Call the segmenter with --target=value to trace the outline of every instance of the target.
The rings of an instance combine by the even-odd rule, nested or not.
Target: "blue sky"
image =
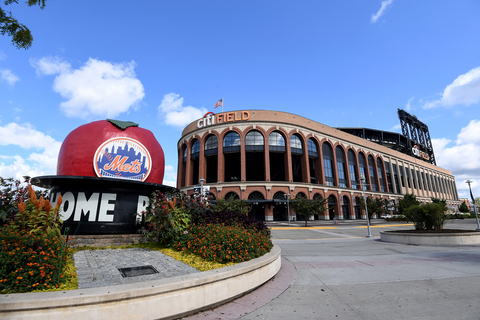
[[[10,37],[0,35],[0,177],[55,174],[58,151],[67,134],[82,124],[106,118],[134,121],[153,132],[166,153],[165,184],[175,184],[177,157],[176,144],[185,125],[209,111],[217,112],[212,105],[224,97],[224,110],[262,109],[291,112],[333,127],[365,127],[389,131],[401,132],[396,108],[403,108],[428,125],[438,165],[454,172],[461,198],[468,195],[465,180],[472,178],[474,195],[480,196],[480,21],[480,2],[473,0],[446,0],[426,1],[410,0],[318,1],[248,0],[196,1],[177,0],[149,1],[62,1],[48,1],[44,10],[22,3],[2,7],[31,29],[35,40],[29,50],[19,50],[10,44]]]

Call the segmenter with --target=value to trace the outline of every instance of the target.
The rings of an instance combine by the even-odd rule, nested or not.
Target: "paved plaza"
[[[77,274],[79,289],[98,287],[148,281],[200,272],[196,269],[182,262],[176,260],[158,251],[140,248],[134,248],[130,249],[120,249],[88,250],[80,251],[74,254],[74,258]],[[158,273],[128,277],[123,277],[119,269],[140,267],[142,266],[152,266]]]
[[[282,268],[278,275],[263,286],[241,298],[217,308],[186,318],[190,320],[199,319],[480,319],[480,246],[460,246],[450,247],[405,245],[381,242],[378,238],[381,230],[413,229],[412,225],[374,220],[371,229],[373,238],[365,238],[367,231],[365,221],[327,222],[308,222],[313,228],[304,229],[302,224],[270,223],[273,241],[282,248]],[[452,229],[476,229],[475,219],[449,221],[445,227]]]

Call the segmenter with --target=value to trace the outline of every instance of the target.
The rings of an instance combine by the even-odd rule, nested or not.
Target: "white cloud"
[[[371,16],[371,23],[375,23],[385,12],[387,9],[387,7],[393,3],[393,0],[383,0],[381,4],[381,8],[379,9],[377,13]]]
[[[428,109],[436,107],[448,107],[458,105],[463,105],[467,106],[478,103],[480,102],[480,67],[472,69],[466,73],[459,76],[450,84],[444,89],[442,96],[440,99],[433,101],[426,102],[423,108]]]
[[[461,131],[453,145],[451,140],[443,138],[441,139],[432,139],[437,165],[451,171],[455,177],[460,197],[465,197],[469,196],[468,185],[464,182],[469,179],[475,181],[472,185],[472,191],[476,197],[480,196],[480,157],[477,156],[480,154],[480,120],[473,120],[465,127]]]
[[[27,159],[18,155],[12,156],[4,155],[0,155],[0,159],[4,160],[0,163],[0,176],[5,177],[13,177],[20,180],[23,175],[35,176],[48,174],[49,175],[55,174],[59,150],[61,146],[61,142],[56,141],[51,137],[33,128],[29,124],[19,125],[15,123],[10,123],[5,126],[0,126],[0,145],[5,146],[17,146],[27,150],[33,149],[36,150],[28,155]]]
[[[145,96],[143,84],[136,78],[134,70],[136,65],[134,61],[127,63],[122,63],[116,64],[91,58],[82,66],[78,69],[72,69],[71,65],[57,57],[52,58],[43,58],[39,60],[31,60],[31,65],[36,68],[37,74],[44,74],[48,75],[59,74],[54,81],[53,90],[68,100],[60,104],[62,111],[69,117],[78,117],[86,119],[92,117],[104,117],[113,118],[124,112],[128,112],[131,107],[135,107]]]
[[[201,118],[204,114],[208,112],[207,109],[203,108],[198,109],[194,107],[190,106],[183,106],[184,99],[178,94],[171,93],[164,95],[163,99],[158,109],[160,118],[165,117],[165,124],[178,127],[183,127],[197,119]]]
[[[3,51],[0,51],[0,61],[5,60],[7,56]]]
[[[165,165],[164,177],[163,184],[166,185],[174,187],[176,187],[176,179],[177,173],[175,167],[171,165]]]
[[[394,126],[390,129],[390,131],[395,132],[400,132],[401,130],[401,125],[399,124]]]
[[[411,102],[413,101],[414,97],[411,97],[408,101],[406,105],[405,104],[405,109],[408,113],[409,112],[413,109],[411,106]]]
[[[5,81],[10,85],[13,86],[15,83],[16,82],[20,80],[17,76],[12,73],[11,70],[5,69],[0,69],[0,78]]]

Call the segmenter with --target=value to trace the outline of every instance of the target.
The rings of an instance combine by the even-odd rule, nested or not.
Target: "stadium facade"
[[[364,187],[367,196],[395,201],[407,193],[414,193],[420,202],[431,202],[431,197],[446,199],[448,207],[457,208],[460,203],[454,177],[450,171],[436,166],[422,149],[407,137],[400,134],[364,128],[333,128],[301,116],[284,112],[260,110],[242,110],[216,114],[210,113],[186,126],[178,143],[178,158],[177,189],[192,195],[202,182],[212,198],[238,198],[247,200],[251,205],[250,214],[259,220],[276,221],[288,220],[286,199],[301,196],[311,199],[321,197],[328,200],[329,210],[315,219],[365,219],[365,212],[359,207]],[[365,177],[366,182],[362,187],[360,177]]]

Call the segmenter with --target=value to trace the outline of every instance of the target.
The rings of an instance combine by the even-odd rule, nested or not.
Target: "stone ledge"
[[[123,245],[127,245],[147,242],[153,240],[146,237],[142,234],[113,234],[111,235],[74,235],[68,237],[68,241],[73,247],[86,246],[84,245],[95,247],[102,247],[114,245],[116,246]]]
[[[79,290],[38,293],[12,294],[0,296],[0,319],[82,319],[174,319],[184,315],[191,314],[228,301],[256,288],[270,279],[281,269],[281,249],[275,244],[271,251],[262,257],[235,265],[200,273],[165,279],[155,281]]]
[[[445,246],[468,245],[476,245],[480,244],[480,232],[467,232],[445,233],[441,234],[435,233],[410,233],[398,231],[384,231],[380,233],[381,241],[404,244],[415,245],[428,245]]]

